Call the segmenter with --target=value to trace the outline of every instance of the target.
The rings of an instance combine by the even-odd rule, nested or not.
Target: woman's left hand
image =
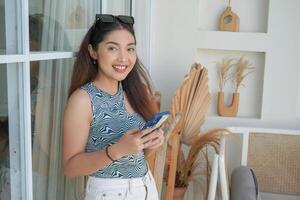
[[[161,128],[153,130],[151,133],[150,133],[144,136],[143,139],[143,140],[147,142],[144,143],[144,149],[155,149],[163,145],[164,143],[164,132]]]

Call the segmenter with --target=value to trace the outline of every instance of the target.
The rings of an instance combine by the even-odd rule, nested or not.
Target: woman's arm
[[[63,139],[63,160],[64,172],[66,176],[75,176],[86,175],[91,174],[96,171],[112,162],[106,155],[104,150],[90,153],[85,153],[85,147],[87,142],[90,125],[92,118],[92,114],[90,98],[86,92],[82,90],[76,90],[71,96],[68,101],[65,109],[63,127],[64,136]]]

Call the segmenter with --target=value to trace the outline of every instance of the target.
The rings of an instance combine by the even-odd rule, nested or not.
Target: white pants
[[[125,179],[105,178],[101,178],[89,177],[86,188],[86,193],[85,200],[158,200],[158,195],[154,179],[149,169],[147,174],[143,177],[139,178]]]

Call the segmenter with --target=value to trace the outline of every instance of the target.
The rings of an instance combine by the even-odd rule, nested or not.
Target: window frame
[[[7,75],[8,95],[7,95],[9,122],[9,135],[13,137],[19,137],[19,140],[10,140],[10,154],[15,152],[14,158],[10,157],[11,162],[16,166],[16,170],[11,170],[11,194],[16,196],[11,196],[12,200],[18,199],[33,200],[32,166],[31,121],[31,108],[30,85],[30,62],[35,61],[52,60],[74,58],[76,54],[75,52],[62,51],[50,52],[42,51],[34,52],[30,52],[29,41],[29,0],[4,0],[4,9],[9,9],[9,16],[5,16],[5,25],[12,30],[14,29],[17,38],[10,38],[6,30],[6,42],[11,42],[17,53],[0,55],[0,64],[5,64],[7,67]],[[138,19],[135,28],[137,34],[138,54],[145,65],[150,71],[150,33],[151,23],[150,19],[151,13],[151,1],[145,0],[130,0],[130,11],[131,15]],[[103,12],[108,0],[100,0],[98,4],[99,11]],[[17,29],[12,28],[15,24]],[[12,122],[18,122],[17,125]],[[6,53],[10,53],[8,50]]]

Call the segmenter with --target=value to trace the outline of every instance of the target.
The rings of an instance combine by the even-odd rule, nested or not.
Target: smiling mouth
[[[114,70],[120,73],[122,73],[126,71],[127,67],[127,65],[114,65],[112,66]]]

